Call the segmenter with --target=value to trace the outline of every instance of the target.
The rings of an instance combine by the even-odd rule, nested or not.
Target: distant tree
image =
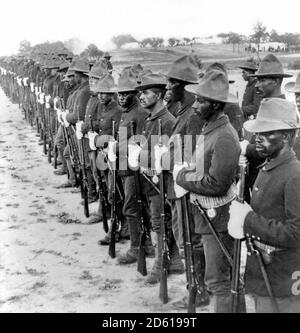
[[[81,56],[85,57],[85,56],[92,59],[97,59],[101,58],[104,53],[104,52],[99,49],[95,44],[89,44],[87,47],[80,55]]]
[[[298,33],[286,33],[281,36],[281,42],[282,42],[288,45],[287,46],[289,49],[292,46],[299,46],[300,44],[300,34]]]
[[[179,43],[179,39],[177,39],[173,37],[172,37],[168,39],[168,42],[169,46],[173,47],[174,46],[178,44]]]
[[[138,42],[137,41],[132,35],[128,34],[123,34],[121,35],[113,36],[111,40],[115,44],[117,48],[121,48],[124,45],[128,43],[134,42]]]
[[[25,40],[24,40],[20,42],[18,51],[20,55],[25,55],[23,56],[30,54],[31,50],[31,43],[29,41]]]
[[[260,45],[262,42],[266,40],[266,39],[269,35],[267,31],[267,27],[263,25],[264,24],[260,21],[257,21],[253,28],[254,32],[255,33],[250,36],[251,37],[251,41],[257,45],[257,53],[258,59],[260,59],[259,55],[259,51]]]
[[[190,44],[192,40],[190,38],[186,37],[183,38],[183,39],[186,44],[186,45]]]

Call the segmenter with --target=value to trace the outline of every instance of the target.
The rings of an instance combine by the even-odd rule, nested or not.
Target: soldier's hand
[[[248,144],[249,146],[249,142],[248,140],[244,140],[240,142],[241,154],[242,155],[246,155],[246,151]]]
[[[95,132],[89,131],[88,134],[89,141],[89,145],[92,150],[96,150],[97,149],[95,145],[95,139],[98,134]]]
[[[143,149],[137,144],[132,143],[128,144],[128,163],[131,168],[137,168],[139,164],[139,157],[140,151]]]
[[[244,222],[247,215],[253,209],[246,203],[243,204],[236,201],[235,201],[231,204],[229,212],[230,214],[230,218],[228,224],[228,231],[229,233],[233,238],[240,239],[244,238]]]
[[[164,146],[159,146],[158,144],[154,146],[154,154],[155,158],[154,162],[154,166],[157,173],[158,174],[160,174],[161,173],[163,168],[162,167],[162,161],[161,163],[162,157],[163,155],[168,152],[168,150],[167,146],[163,145]]]

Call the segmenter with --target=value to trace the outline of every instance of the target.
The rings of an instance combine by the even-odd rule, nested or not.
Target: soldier
[[[154,147],[158,142],[158,120],[161,119],[162,126],[161,130],[163,135],[171,137],[173,127],[175,123],[175,118],[168,111],[164,105],[163,99],[165,93],[166,81],[163,75],[150,73],[141,77],[141,82],[137,88],[141,93],[140,96],[141,105],[146,109],[150,111],[150,115],[146,120],[143,135],[146,140],[141,144],[141,148],[136,146],[140,152],[140,162],[142,172],[149,181],[143,189],[144,194],[146,195],[149,203],[151,222],[152,228],[156,235],[156,248],[155,261],[151,271],[145,283],[154,284],[160,282],[162,261],[163,233],[161,229],[161,212],[162,206],[161,195],[155,190],[151,184],[151,179],[157,173],[153,170],[154,160]],[[167,235],[169,247],[170,262],[168,269],[168,273],[182,274],[184,271],[184,266],[180,256],[178,247],[174,238],[172,230],[171,210],[170,209],[168,215],[169,219],[167,228],[168,230]],[[172,176],[166,174],[165,177]],[[168,211],[168,206],[165,210]]]
[[[98,171],[105,180],[108,189],[110,187],[110,181],[108,169],[104,155],[104,151],[109,140],[112,135],[112,125],[114,120],[116,129],[119,127],[122,111],[121,106],[117,103],[115,93],[115,83],[113,78],[110,74],[106,74],[98,83],[95,87],[95,91],[98,95],[99,103],[96,118],[93,122],[93,126],[94,132],[89,132],[90,147],[94,150],[98,150],[96,161],[96,164]],[[90,219],[90,223],[95,223],[95,222],[103,219],[102,208],[100,197],[99,202],[98,211],[95,216]],[[123,224],[120,233],[116,237],[116,241],[117,241],[123,238],[128,238],[128,232]],[[110,241],[110,230],[105,237],[98,242],[99,245],[109,245]]]
[[[118,259],[119,264],[127,264],[136,262],[138,257],[140,224],[140,217],[138,211],[138,206],[136,195],[134,171],[128,167],[127,140],[131,137],[131,131],[130,126],[133,122],[135,129],[135,135],[142,134],[142,132],[145,121],[149,114],[141,105],[137,97],[138,92],[136,91],[137,79],[135,73],[129,68],[123,70],[119,78],[117,88],[119,104],[122,108],[122,113],[118,130],[118,162],[119,164],[118,173],[121,178],[125,196],[123,208],[123,214],[129,226],[130,238],[130,247],[128,251],[120,256]],[[150,242],[146,245],[145,250],[148,256],[154,256],[154,249],[152,243]],[[143,202],[145,208],[146,204],[147,203]],[[127,135],[125,138],[126,132],[127,130]]]
[[[251,200],[251,205],[235,203],[230,209],[230,220],[228,226],[229,233],[235,238],[240,239],[246,236],[247,240],[248,252],[245,275],[245,283],[246,291],[254,296],[256,312],[286,312],[300,313],[299,287],[297,290],[297,279],[299,279],[300,263],[300,163],[296,158],[293,146],[297,130],[300,126],[299,119],[295,105],[283,99],[277,98],[267,98],[262,101],[256,119],[245,122],[244,126],[246,130],[255,134],[256,147],[257,151],[266,161],[260,168],[259,174],[255,182],[253,194]],[[261,275],[264,271],[266,276]]]
[[[281,98],[285,98],[285,94],[282,94],[281,87],[282,82],[284,77],[291,77],[292,75],[284,73],[283,66],[276,57],[272,54],[268,54],[262,61],[260,65],[256,74],[252,74],[251,77],[256,77],[257,79],[256,85],[257,93],[263,98],[269,98],[274,97]],[[255,140],[254,135],[250,140],[250,145],[249,141],[245,140],[241,142],[241,155],[246,156],[249,162],[249,167],[248,172],[246,177],[245,190],[245,198],[248,203],[250,202],[250,198],[253,185],[259,171],[257,167],[264,161],[257,153],[255,147]],[[297,157],[298,155],[296,151]]]
[[[285,85],[285,88],[287,91],[295,94],[295,100],[299,113],[300,111],[300,73],[298,73],[297,77],[295,82],[290,82]]]
[[[229,218],[229,210],[230,202],[234,197],[233,186],[238,165],[240,150],[238,136],[224,112],[225,103],[236,103],[235,97],[229,94],[229,82],[224,72],[217,70],[206,71],[198,85],[189,85],[185,87],[186,91],[196,95],[195,107],[199,110],[199,114],[205,123],[202,134],[199,138],[199,143],[195,149],[199,151],[190,168],[175,165],[173,175],[177,184],[185,189],[181,196],[188,191],[201,196],[197,198],[201,204],[203,200],[210,203],[204,208],[214,209],[215,216],[211,219],[213,224],[229,251],[232,251],[233,239],[228,235],[227,226]],[[192,213],[194,217],[196,231],[201,234],[205,258],[205,281],[209,289],[215,296],[215,312],[230,312],[231,297],[231,267],[202,216],[195,206],[191,205]],[[216,205],[216,197],[220,199]]]
[[[104,57],[108,71],[111,75],[112,74],[113,68],[113,67],[110,61],[111,57],[112,56],[108,53],[110,52],[105,52],[103,57]]]
[[[245,121],[249,118],[255,118],[262,98],[258,94],[256,88],[257,78],[250,76],[258,70],[257,65],[253,59],[249,59],[241,66],[238,67],[242,70],[242,77],[247,83],[243,97],[242,104],[242,109]]]
[[[196,135],[200,134],[205,121],[196,113],[193,106],[195,99],[193,94],[184,89],[187,84],[196,84],[198,81],[198,74],[199,68],[193,56],[183,56],[176,60],[172,65],[167,74],[167,89],[172,91],[172,100],[179,103],[180,107],[177,113],[175,124],[172,130],[172,136],[180,135],[183,140],[184,135],[188,138],[183,147],[185,157],[188,162],[190,160],[196,144]],[[167,197],[171,200],[172,208],[172,227],[174,236],[178,247],[183,249],[182,216],[182,207],[181,200],[177,198],[174,189],[174,183],[172,177],[168,185],[170,189]],[[193,249],[195,262],[195,266],[198,272],[198,277],[202,278],[204,266],[200,263],[203,262],[203,248],[201,244],[201,236],[195,233],[194,222],[192,218],[191,226]],[[197,306],[207,305],[209,302],[209,296],[204,287],[203,292],[197,294],[196,302]],[[173,169],[172,162],[174,159],[174,147],[171,140],[170,145],[170,150],[171,170]],[[185,297],[180,301],[174,304],[179,307],[187,307],[187,298]],[[169,166],[164,166],[164,169],[168,170]]]

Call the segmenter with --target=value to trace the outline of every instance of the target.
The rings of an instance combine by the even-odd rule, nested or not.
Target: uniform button
[[[248,232],[246,235],[248,238],[250,236]]]
[[[257,239],[259,242],[261,238],[259,237],[257,237]]]
[[[259,190],[258,187],[255,187],[254,190],[257,191]]]
[[[253,235],[251,236],[253,240],[254,239],[257,238]]]
[[[251,253],[251,252],[247,252],[247,253],[250,257]]]
[[[103,121],[103,118],[100,120]]]

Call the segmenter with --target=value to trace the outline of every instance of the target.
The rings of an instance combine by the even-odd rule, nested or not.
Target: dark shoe
[[[110,243],[110,231],[109,233],[105,235],[105,237],[97,242],[98,245],[101,246],[108,246]],[[118,231],[115,236],[115,241],[116,243],[120,241],[121,238],[120,237]]]
[[[57,170],[55,170],[54,173],[56,175],[66,175],[67,173],[65,170],[61,169]]]
[[[88,224],[92,224],[99,223],[103,222],[103,217],[96,214],[94,216],[90,216],[92,217],[88,220]]]
[[[196,307],[201,307],[208,306],[210,303],[210,298],[209,294],[206,289],[205,290],[201,292],[201,294],[198,292],[196,296]],[[178,301],[173,303],[172,306],[178,308],[183,309],[187,309],[188,307],[188,302],[189,300],[187,295],[182,299]]]
[[[154,246],[151,243],[149,244],[150,243],[146,244],[144,248],[145,248],[146,256],[147,257],[151,258],[155,258],[155,250]]]
[[[88,204],[98,201],[99,197],[98,196],[94,196],[90,197],[89,195],[88,200]],[[81,201],[81,205],[85,204],[84,203],[84,201]]]
[[[69,182],[62,184],[55,187],[56,189],[69,188],[75,187],[76,185]]]
[[[133,247],[135,248],[130,248],[126,253],[122,255],[118,258],[118,262],[120,265],[131,264],[137,262],[138,254],[138,247]]]

